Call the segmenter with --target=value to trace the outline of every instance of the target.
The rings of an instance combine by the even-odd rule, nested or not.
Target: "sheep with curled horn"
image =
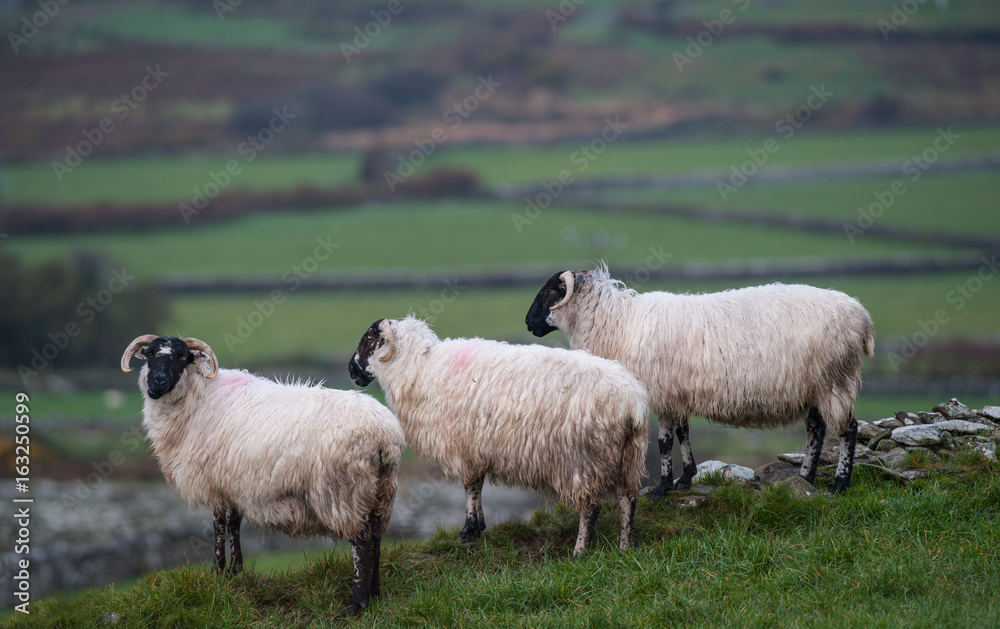
[[[604,264],[595,270],[556,272],[539,291],[524,318],[529,331],[540,337],[558,329],[566,334],[572,347],[620,362],[641,380],[649,392],[651,410],[658,414],[661,481],[651,496],[658,499],[673,487],[672,450],[675,433],[680,442],[684,469],[676,483],[677,488],[688,488],[697,470],[689,441],[688,420],[692,413],[734,427],[773,428],[805,419],[808,437],[806,455],[799,474],[813,483],[827,429],[840,436],[840,454],[832,490],[845,491],[850,485],[857,433],[853,409],[861,383],[862,357],[874,355],[874,332],[871,317],[859,302],[843,293],[804,285],[774,284],[707,294],[637,293],[611,277]]]
[[[380,544],[392,513],[399,459],[406,440],[393,413],[373,398],[359,392],[334,390],[307,383],[278,383],[241,370],[219,369],[215,354],[207,344],[194,338],[157,337],[151,334],[138,337],[125,349],[120,366],[127,373],[134,356],[146,359],[138,381],[144,397],[143,422],[155,456],[166,479],[191,506],[206,505],[214,514],[216,572],[226,570],[225,542],[228,531],[231,547],[231,563],[226,573],[239,573],[243,565],[239,534],[242,519],[295,536],[324,536],[349,539],[356,569],[348,612],[357,613],[380,593]]]
[[[462,483],[466,492],[466,518],[459,540],[472,541],[486,528],[481,493],[485,479],[528,487],[580,509],[580,525],[573,555],[583,553],[592,537],[602,497],[613,495],[617,500],[621,522],[619,549],[627,549],[631,543],[636,499],[645,470],[644,459],[648,437],[646,392],[637,379],[618,364],[586,353],[537,345],[523,346],[477,338],[440,340],[424,321],[409,317],[397,320],[380,319],[367,328],[349,365],[349,373],[359,386],[366,386],[377,378],[388,403],[401,422],[410,447],[418,454],[436,462],[448,479]]]

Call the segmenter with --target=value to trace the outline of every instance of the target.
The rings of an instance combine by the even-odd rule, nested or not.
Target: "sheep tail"
[[[864,340],[864,352],[867,357],[873,357],[874,355],[875,344],[874,333],[873,329],[869,329],[866,333]]]
[[[641,483],[641,479],[648,476],[645,460],[648,443],[648,427],[646,407],[642,404],[637,403],[630,419],[623,428],[623,439],[620,466],[622,477],[621,487],[634,496],[638,493]]]
[[[379,449],[378,453],[379,459],[379,466],[376,484],[376,503],[373,511],[378,517],[381,524],[381,534],[384,535],[392,516],[394,502],[397,490],[397,476],[401,451],[400,447],[393,445],[386,445]]]

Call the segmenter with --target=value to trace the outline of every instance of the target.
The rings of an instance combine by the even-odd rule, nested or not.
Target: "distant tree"
[[[135,277],[129,269],[96,253],[75,253],[68,259],[52,259],[31,267],[10,256],[0,256],[0,365],[13,369],[22,368],[22,376],[30,385],[33,376],[24,370],[40,373],[52,367],[114,366],[126,344],[139,334],[157,332],[169,316],[167,300],[157,287]]]

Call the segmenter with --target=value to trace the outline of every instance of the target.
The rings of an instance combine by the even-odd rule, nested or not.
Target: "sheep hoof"
[[[344,610],[348,615],[356,615],[360,613],[367,605],[360,603],[352,601]]]
[[[666,482],[661,482],[653,491],[649,493],[650,500],[657,500],[662,498],[666,496],[668,492],[673,490],[672,483]]]
[[[837,494],[841,494],[847,491],[849,487],[849,481],[839,478],[835,479],[835,480],[831,489],[831,493]]]
[[[475,542],[480,540],[481,535],[479,530],[468,530],[464,529],[460,532],[459,539],[460,543],[470,543]]]

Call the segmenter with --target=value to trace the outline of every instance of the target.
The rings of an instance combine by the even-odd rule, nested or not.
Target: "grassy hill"
[[[457,542],[457,530],[442,531],[426,542],[396,544],[383,550],[383,596],[351,625],[367,627],[424,626],[664,626],[823,627],[992,626],[1000,613],[1000,575],[995,568],[1000,557],[1000,466],[965,454],[935,465],[912,455],[911,466],[930,469],[930,477],[898,486],[873,468],[857,467],[854,485],[845,496],[794,497],[785,487],[770,486],[760,491],[724,483],[693,508],[679,505],[693,501],[688,494],[655,503],[642,498],[637,511],[636,547],[625,555],[616,551],[617,515],[609,502],[600,517],[595,547],[581,560],[569,559],[578,520],[577,514],[559,506],[538,511],[530,522],[504,524],[487,530],[481,543],[466,547]],[[105,614],[119,614],[121,627],[312,627],[345,622],[342,610],[349,598],[352,571],[349,554],[337,550],[296,569],[278,570],[255,567],[253,557],[245,574],[230,580],[210,575],[204,563],[148,575],[135,586],[98,588],[66,601],[32,602],[31,616],[13,615],[3,621],[3,627],[63,627],[98,626]]]

